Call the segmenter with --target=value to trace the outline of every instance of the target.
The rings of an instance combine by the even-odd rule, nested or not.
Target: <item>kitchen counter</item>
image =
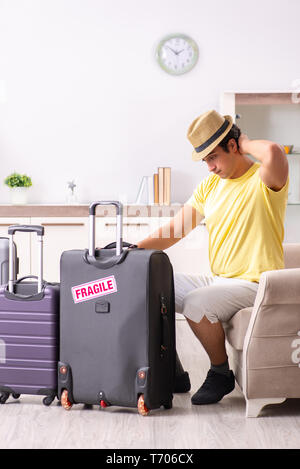
[[[85,204],[77,205],[42,205],[44,204],[36,205],[27,204],[25,205],[0,205],[0,217],[88,217],[89,213],[89,205]],[[182,208],[183,204],[175,204],[170,206],[150,205],[123,205],[123,217],[172,217]],[[116,212],[115,206],[98,206],[96,210],[96,215],[101,217],[108,216],[114,217]]]

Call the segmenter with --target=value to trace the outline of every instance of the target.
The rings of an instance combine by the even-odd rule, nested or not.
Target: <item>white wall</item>
[[[182,202],[188,198],[195,185],[207,174],[204,164],[191,162],[192,147],[186,138],[187,127],[196,116],[211,108],[219,109],[220,92],[230,89],[290,89],[294,79],[300,79],[299,45],[300,41],[299,15],[300,4],[299,0],[225,0],[184,0],[0,0],[0,203],[7,203],[9,199],[8,189],[1,182],[13,170],[31,175],[33,182],[30,198],[30,203],[65,203],[66,181],[75,178],[80,202],[87,203],[94,199],[121,198],[130,202],[134,201],[141,177],[153,174],[159,166],[172,166],[172,202]],[[200,57],[195,69],[183,76],[177,77],[170,76],[160,69],[155,60],[155,47],[163,35],[179,31],[192,36],[199,46]]]

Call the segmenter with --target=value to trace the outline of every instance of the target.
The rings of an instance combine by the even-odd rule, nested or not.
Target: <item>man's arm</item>
[[[194,208],[189,205],[184,205],[184,207],[166,224],[161,227],[149,236],[137,244],[139,248],[149,249],[164,250],[170,247],[184,237],[197,226],[204,217]]]
[[[261,180],[263,181],[266,186],[275,191],[279,191],[286,183],[288,176],[288,161],[284,150],[282,146],[271,141],[265,140],[250,140],[245,134],[241,134],[239,140],[239,145],[241,153],[249,153],[261,162],[260,173]]]

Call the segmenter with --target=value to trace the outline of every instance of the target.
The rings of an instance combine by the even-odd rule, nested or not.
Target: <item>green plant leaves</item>
[[[15,172],[8,176],[4,181],[5,184],[12,188],[17,187],[28,187],[32,186],[32,182],[30,177],[26,175],[21,175]]]

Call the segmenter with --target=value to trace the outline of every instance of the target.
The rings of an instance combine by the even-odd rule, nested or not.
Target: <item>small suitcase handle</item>
[[[95,217],[96,207],[99,205],[112,205],[116,206],[117,212],[116,217],[117,215],[116,240],[116,256],[120,255],[122,251],[122,236],[123,214],[123,205],[118,201],[96,201],[90,204],[89,211],[90,228],[89,235],[89,255],[95,257]]]
[[[23,232],[36,232],[38,236],[43,236],[44,234],[44,227],[40,225],[10,225],[8,229],[8,234],[11,235],[16,234],[14,233],[18,231]]]
[[[26,295],[14,293],[11,292],[6,290],[4,294],[8,299],[25,301],[28,300],[40,300],[43,293],[40,292],[36,294],[37,293],[30,295]],[[38,279],[38,277],[34,275],[29,275],[21,278],[20,278],[14,282],[14,285],[17,285],[28,279]],[[42,289],[46,286],[43,284]]]
[[[116,206],[117,211],[117,215],[121,214],[122,216],[123,212],[123,204],[118,201],[95,201],[90,204],[89,210],[89,214],[95,216],[96,207],[99,205],[112,205]]]
[[[8,227],[9,241],[9,274],[8,291],[13,294],[13,287],[15,282],[14,277],[14,257],[15,253],[13,247],[14,243],[13,240],[13,236],[17,231],[26,232],[37,232],[37,237],[39,249],[39,270],[38,274],[37,287],[38,293],[42,293],[43,275],[43,243],[44,227],[40,225],[12,225]]]
[[[138,246],[134,244],[123,241],[122,243],[122,247],[133,248],[131,249],[136,248],[138,247]],[[116,247],[116,242],[111,242],[113,243],[110,243],[103,248],[104,249],[115,249]]]

